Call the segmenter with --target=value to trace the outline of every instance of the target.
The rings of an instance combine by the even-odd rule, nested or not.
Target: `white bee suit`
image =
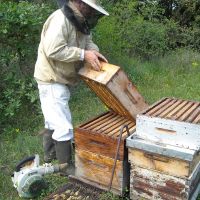
[[[54,130],[52,137],[54,140],[59,141],[65,141],[69,140],[73,138],[73,130],[71,114],[68,104],[68,102],[70,98],[70,92],[68,88],[65,84],[56,83],[52,83],[50,84],[38,84],[40,98],[41,106],[45,121],[45,128],[52,130]]]

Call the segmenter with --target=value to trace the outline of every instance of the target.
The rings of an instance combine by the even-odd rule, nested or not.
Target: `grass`
[[[165,58],[159,58],[151,61],[145,62],[129,58],[122,57],[115,59],[111,63],[119,65],[124,69],[135,84],[148,103],[150,104],[164,97],[173,97],[193,100],[200,101],[200,54],[187,50],[180,50],[164,57]],[[40,112],[38,116],[36,116],[27,111],[18,119],[18,123],[23,120],[23,124],[29,124],[29,126],[24,128],[20,126],[20,129],[16,128],[15,125],[9,124],[7,128],[0,136],[0,200],[18,200],[19,199],[17,192],[13,187],[10,176],[14,170],[14,168],[18,162],[25,157],[38,153],[42,160],[43,155],[41,142],[41,138],[37,135],[37,131],[43,126],[43,120]],[[72,97],[70,102],[70,106],[72,113],[74,127],[97,115],[107,110],[107,109],[94,94],[83,84],[81,84],[72,90]],[[67,179],[56,175],[49,175],[44,178],[49,182],[49,187],[36,199],[41,200],[47,195],[53,192],[62,185],[67,182]],[[117,200],[118,198],[106,193],[101,199],[106,199]],[[35,123],[31,124],[32,120]]]
[[[166,96],[187,99],[200,100],[200,84],[198,84],[200,80],[200,75],[199,77],[200,69],[200,54],[185,50],[180,50],[164,57],[165,58],[160,58],[147,62],[141,62],[130,59],[128,60],[125,58],[117,62],[119,65],[124,67],[124,69],[128,74],[131,79],[135,83],[139,90],[145,98],[150,104]]]

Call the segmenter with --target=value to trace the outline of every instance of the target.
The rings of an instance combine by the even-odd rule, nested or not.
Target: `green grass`
[[[185,50],[180,50],[164,57],[165,58],[159,58],[155,60],[147,62],[141,62],[130,59],[123,58],[116,63],[123,67],[140,91],[147,101],[150,104],[166,96],[187,99],[200,100],[200,64],[200,54]]]
[[[120,57],[109,62],[119,65],[124,69],[135,84],[148,103],[151,104],[164,97],[173,97],[186,99],[200,101],[200,54],[185,50],[181,50],[161,58],[146,62],[135,60],[134,58]],[[17,119],[19,124],[23,124],[23,126],[17,126],[8,123],[8,127],[0,135],[0,200],[16,200],[20,199],[18,196],[17,191],[13,188],[10,176],[14,170],[14,168],[18,162],[25,157],[38,153],[42,160],[43,155],[41,142],[41,138],[37,135],[37,131],[43,126],[43,120],[40,112],[38,116],[36,116],[27,111]],[[97,115],[106,111],[106,108],[95,95],[95,94],[88,89],[89,88],[82,83],[72,90],[72,97],[70,102],[70,106],[73,117],[73,124],[76,126]],[[41,196],[36,199],[41,200],[47,195],[53,192],[62,185],[67,182],[67,179],[56,175],[50,175],[45,178],[49,183],[48,189],[43,192]],[[117,200],[118,198],[114,197],[110,194],[106,194],[101,199],[108,199]]]

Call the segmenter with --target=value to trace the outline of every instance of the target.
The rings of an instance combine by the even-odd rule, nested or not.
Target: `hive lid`
[[[110,110],[112,110],[122,116],[124,116],[132,120],[136,120],[136,115],[148,107],[144,99],[138,91],[135,85],[130,81],[128,77],[125,73],[120,67],[106,63],[101,62],[102,67],[101,71],[97,71],[93,70],[90,66],[86,65],[78,72],[81,77],[90,88],[102,101]]]

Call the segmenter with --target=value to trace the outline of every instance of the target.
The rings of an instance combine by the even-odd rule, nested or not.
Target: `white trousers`
[[[53,83],[51,84],[38,84],[39,93],[42,111],[44,116],[45,124],[45,128],[52,130],[54,130],[52,137],[54,140],[59,141],[65,141],[69,140],[73,138],[73,128],[72,124],[71,113],[68,104],[68,102],[70,98],[70,92],[67,86],[63,84],[57,83]]]

